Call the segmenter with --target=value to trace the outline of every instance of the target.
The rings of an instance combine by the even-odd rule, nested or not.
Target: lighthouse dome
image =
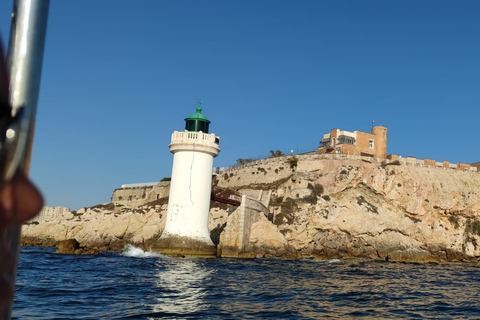
[[[210,122],[203,114],[201,114],[202,109],[201,107],[197,107],[196,109],[196,113],[191,115],[187,118],[185,118],[186,124],[185,128],[186,130],[196,132],[201,131],[204,133],[208,133],[209,126]]]

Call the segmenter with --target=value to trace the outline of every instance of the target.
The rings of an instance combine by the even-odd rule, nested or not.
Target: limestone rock
[[[268,187],[272,192],[273,203],[270,209],[274,216],[273,220],[288,244],[303,255],[322,258],[351,257],[413,261],[480,261],[480,190],[480,173],[391,162],[382,163],[374,159],[367,161],[346,158],[341,160],[325,158],[318,155],[300,156],[296,171],[290,175],[290,179],[281,176],[277,182],[272,181],[267,185],[251,181],[250,188],[255,189]],[[217,186],[246,187],[241,184],[235,185],[234,178],[226,183],[220,179]],[[255,244],[255,248],[259,248],[270,240],[260,238],[250,238]],[[279,159],[277,165],[271,161],[271,167],[283,165],[285,160]],[[322,186],[317,193],[310,186]],[[249,170],[255,171],[255,164],[250,164]],[[254,232],[261,235],[261,229]],[[272,170],[265,175],[271,175]],[[265,232],[269,229],[263,226]]]
[[[390,261],[480,261],[480,173],[394,162],[349,158],[335,159],[312,154],[299,156],[296,170],[291,169],[287,157],[276,157],[250,163],[218,175],[214,182],[220,188],[232,188],[269,205],[267,212],[242,218],[231,208],[213,205],[210,212],[209,229],[221,256],[258,257],[265,256],[331,258],[359,258],[386,259]],[[167,206],[163,204],[133,209],[108,205],[81,209],[55,221],[40,221],[36,224],[27,224],[22,227],[23,243],[33,245],[51,245],[69,239],[75,239],[84,247],[121,250],[128,243],[147,249],[161,235],[165,221]],[[245,228],[245,232],[235,234],[235,228]]]
[[[59,242],[57,251],[55,252],[58,253],[68,254],[72,254],[74,253],[76,249],[78,249],[80,245],[78,241],[75,239],[70,239],[66,240]]]
[[[286,257],[293,258],[298,256],[295,249],[289,245],[284,236],[279,231],[277,227],[269,221],[267,219],[264,215],[260,215],[259,220],[252,225],[252,227],[248,245],[244,251],[248,251],[255,252],[255,257]]]
[[[58,243],[58,248],[55,253],[66,254],[98,254],[99,252],[97,249],[93,248],[80,246],[80,243],[75,239],[67,239],[69,240],[65,240]]]
[[[57,252],[62,253],[87,254],[96,254],[100,250],[112,250],[121,251],[128,243],[147,250],[159,238],[164,228],[167,206],[145,207],[134,209],[103,205],[99,207],[85,208],[78,210],[75,214],[69,213],[55,220],[44,221],[40,220],[35,224],[25,224],[22,228],[22,244],[37,246],[58,246]],[[213,206],[210,220],[220,225],[225,225],[227,214],[226,210]],[[211,230],[215,228],[212,225]]]
[[[389,253],[386,260],[393,262],[412,262],[417,263],[438,262],[442,261],[439,258],[434,256],[428,251],[415,248],[409,248],[404,250],[397,250]]]

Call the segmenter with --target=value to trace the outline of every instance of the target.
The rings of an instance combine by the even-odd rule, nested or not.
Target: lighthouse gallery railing
[[[209,134],[201,132],[191,132],[186,130],[184,131],[174,131],[171,138],[171,143],[186,142],[193,142],[214,143],[218,145],[219,143],[219,137],[214,134]]]

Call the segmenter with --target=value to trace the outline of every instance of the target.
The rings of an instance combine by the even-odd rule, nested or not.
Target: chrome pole
[[[24,136],[16,146],[14,158],[16,158],[12,171],[16,169],[17,163],[28,176],[30,165],[36,113],[39,92],[47,24],[49,0],[14,0],[9,41],[6,61],[10,84],[10,103],[12,107],[12,117],[22,111],[27,118],[24,126],[19,133]],[[5,236],[11,253],[15,256],[15,267],[10,276],[13,283],[15,281],[20,243],[21,225],[8,228],[1,236]],[[2,320],[9,320],[11,316],[12,303],[0,314]]]
[[[7,55],[7,70],[9,75],[10,85],[10,102],[15,114],[20,108],[25,107],[28,111],[30,118],[30,124],[24,158],[22,163],[25,173],[29,174],[36,111],[38,100],[42,67],[45,40],[49,5],[49,0],[15,0],[13,10],[9,41]]]

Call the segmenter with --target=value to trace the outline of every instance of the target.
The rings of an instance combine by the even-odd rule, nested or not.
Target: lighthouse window
[[[194,120],[187,120],[185,129],[188,131],[198,132],[201,131],[204,133],[208,133],[209,123],[204,121]]]
[[[373,140],[369,140],[369,148],[372,149],[374,148],[374,141]]]

